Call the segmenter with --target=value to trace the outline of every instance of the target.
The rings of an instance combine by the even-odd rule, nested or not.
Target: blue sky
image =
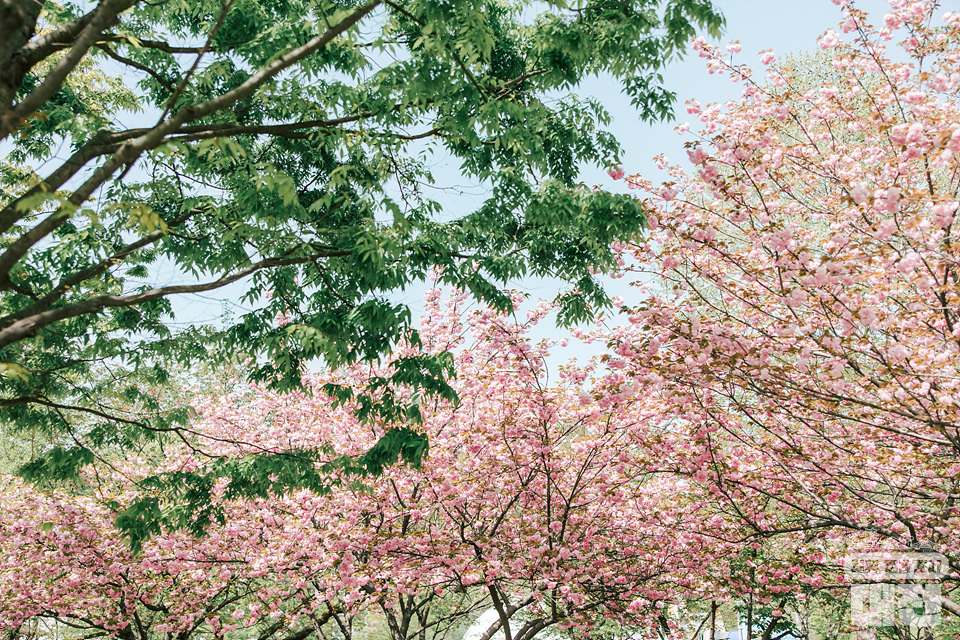
[[[630,173],[658,174],[651,158],[664,152],[674,161],[686,160],[682,145],[686,139],[672,130],[677,123],[691,120],[684,110],[684,101],[694,99],[704,104],[739,98],[742,86],[731,83],[727,78],[708,74],[701,58],[691,52],[681,61],[670,64],[663,74],[668,88],[677,93],[677,122],[648,124],[639,122],[629,102],[609,79],[594,78],[583,84],[580,93],[594,95],[606,105],[614,117],[613,128],[625,150],[623,167]],[[816,50],[818,35],[840,23],[841,9],[830,0],[713,0],[725,16],[728,23],[723,37],[713,41],[720,45],[739,39],[743,49],[734,59],[756,69],[760,67],[758,51],[772,49],[778,54],[794,53]],[[889,8],[888,0],[855,0],[855,6],[869,12],[874,23],[880,22]],[[584,179],[588,184],[613,185],[600,170],[585,172]]]

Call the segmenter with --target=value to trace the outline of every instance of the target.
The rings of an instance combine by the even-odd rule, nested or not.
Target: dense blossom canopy
[[[662,610],[677,589],[694,594],[703,584],[698,567],[723,548],[701,533],[699,506],[685,501],[681,482],[648,471],[656,466],[634,443],[644,435],[629,403],[613,408],[580,399],[585,373],[571,367],[555,385],[546,383],[546,344],[532,345],[525,332],[549,310],[541,305],[522,326],[491,310],[462,315],[465,294],[444,302],[434,294],[420,329],[426,351],[456,350],[458,403],[433,399],[422,406],[431,450],[421,467],[398,465],[363,483],[346,474],[326,492],[296,491],[261,499],[231,499],[227,481],[215,481],[213,492],[221,521],[200,538],[183,531],[161,531],[134,553],[114,523],[116,511],[143,494],[135,482],[158,472],[203,474],[213,459],[241,464],[262,455],[294,456],[301,450],[323,450],[331,457],[368,451],[385,429],[358,421],[350,406],[337,407],[318,388],[331,380],[356,385],[384,372],[359,366],[309,379],[315,394],[280,394],[256,387],[235,395],[204,400],[189,445],[168,448],[160,463],[129,457],[113,473],[91,467],[89,481],[97,490],[86,498],[45,492],[16,482],[1,494],[0,546],[6,559],[0,573],[0,624],[6,631],[40,619],[143,639],[168,632],[184,639],[196,633],[222,634],[249,627],[269,636],[288,638],[351,619],[372,606],[383,614],[395,640],[418,637],[425,627],[454,625],[482,606],[495,608],[500,614],[488,633],[505,630],[508,639],[525,640],[553,625],[592,627],[602,619],[670,629]],[[445,622],[429,616],[430,607],[449,607]],[[420,350],[411,346],[396,355],[400,359]],[[177,503],[160,502],[159,508],[176,509]]]
[[[765,80],[756,80],[749,68],[732,63],[729,53],[698,40],[695,46],[711,70],[744,85],[742,100],[719,105],[687,104],[700,121],[699,133],[687,147],[694,174],[672,167],[672,179],[658,188],[636,176],[624,178],[647,191],[657,211],[654,231],[641,243],[621,247],[627,271],[655,273],[658,279],[625,307],[630,322],[609,334],[617,370],[609,384],[637,383],[661,410],[662,438],[655,449],[673,470],[690,478],[728,523],[739,523],[739,540],[756,542],[758,559],[776,550],[785,570],[781,578],[817,587],[844,580],[838,563],[855,551],[929,549],[948,555],[951,573],[943,593],[950,594],[960,573],[960,509],[956,504],[960,467],[960,261],[956,237],[960,167],[960,14],[931,1],[893,1],[879,28],[852,2],[844,1],[842,26],[821,36],[818,56],[777,62],[773,52],[764,52]],[[760,542],[773,538],[779,543],[762,551]],[[943,603],[955,614],[960,608],[948,599]]]

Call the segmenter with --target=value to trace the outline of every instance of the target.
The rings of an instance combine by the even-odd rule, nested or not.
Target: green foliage
[[[24,469],[35,476],[56,475],[82,462],[83,451],[130,447],[183,427],[190,413],[169,411],[143,390],[164,384],[173,372],[247,358],[249,378],[280,390],[298,387],[307,362],[338,366],[378,361],[401,340],[416,341],[409,308],[391,301],[390,294],[434,277],[500,309],[510,307],[503,285],[524,275],[556,276],[574,287],[558,296],[565,322],[583,320],[608,301],[594,274],[613,265],[610,243],[636,235],[646,222],[643,207],[633,199],[590,189],[577,182],[578,166],[615,163],[621,148],[604,128],[610,118],[600,103],[565,93],[586,75],[605,72],[621,80],[645,119],[668,117],[672,99],[655,72],[700,28],[716,34],[723,20],[705,0],[554,1],[418,0],[403,3],[314,0],[253,0],[150,3],[114,0],[93,6],[13,1],[19,8],[0,40],[0,136],[9,152],[0,163],[0,402],[9,428],[43,430],[55,444],[77,443],[77,454],[54,448]],[[330,392],[355,403],[364,420],[417,422],[419,393],[451,397],[449,362],[410,359],[356,397]],[[213,292],[230,285],[243,287],[244,313],[210,324],[176,322],[172,296]],[[473,212],[441,211],[430,166],[445,161],[489,191]],[[389,456],[423,451],[403,438],[385,445]],[[397,383],[411,388],[413,401],[393,397],[387,390]],[[123,124],[137,110],[136,127]]]
[[[65,448],[58,446],[52,448],[41,457],[36,458],[21,467],[20,474],[26,479],[36,481],[53,481],[67,479],[75,477],[78,469],[94,462],[94,453],[88,449],[80,447]]]
[[[146,493],[121,510],[118,502],[111,505],[119,511],[117,526],[127,534],[132,549],[138,552],[144,540],[161,532],[164,526],[178,527],[202,536],[211,523],[224,523],[223,501],[243,499],[267,499],[286,492],[292,487],[308,489],[322,495],[349,478],[360,479],[381,474],[386,467],[401,462],[418,467],[428,448],[427,436],[406,427],[397,427],[388,431],[370,450],[359,456],[335,456],[330,450],[296,450],[236,458],[219,458],[201,472],[181,471],[150,477],[140,484]],[[218,480],[225,480],[218,498],[213,493]],[[69,457],[70,451],[58,454],[60,460]],[[38,470],[40,477],[50,470]]]

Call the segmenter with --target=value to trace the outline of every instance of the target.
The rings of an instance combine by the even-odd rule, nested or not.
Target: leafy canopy
[[[6,423],[46,430],[68,445],[32,462],[25,471],[36,477],[66,475],[98,453],[182,428],[187,411],[162,411],[152,392],[176,370],[247,359],[250,377],[279,390],[297,387],[306,362],[318,359],[333,367],[378,360],[403,339],[418,343],[408,308],[388,295],[439,272],[439,279],[501,309],[510,307],[502,283],[526,275],[559,277],[572,285],[561,297],[563,320],[580,321],[607,300],[593,274],[614,264],[611,242],[634,236],[646,221],[641,203],[576,183],[581,164],[606,165],[618,159],[619,145],[603,128],[610,119],[600,103],[566,94],[585,74],[608,73],[619,79],[647,119],[669,116],[671,95],[660,86],[657,68],[679,52],[697,28],[716,33],[723,20],[706,0],[640,0],[605,2],[265,0],[64,3],[5,1],[0,30],[0,188],[0,399]],[[394,385],[452,398],[450,359],[442,354],[403,361],[356,399],[346,388],[327,390],[343,401],[356,401],[369,420],[418,420],[417,399],[383,396]],[[171,297],[214,291],[240,285],[248,312],[217,325],[176,324]],[[429,166],[439,158],[459,165],[462,176],[486,187],[488,197],[472,211],[441,211]]]

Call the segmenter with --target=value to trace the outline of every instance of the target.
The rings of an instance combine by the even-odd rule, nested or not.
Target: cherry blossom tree
[[[660,407],[659,437],[648,443],[668,470],[690,479],[690,493],[709,503],[728,542],[739,545],[751,579],[729,586],[743,599],[761,597],[774,608],[796,583],[811,593],[844,583],[841,560],[856,551],[928,549],[947,555],[950,570],[943,587],[943,608],[960,616],[954,593],[960,573],[960,368],[960,260],[955,233],[960,183],[960,14],[933,0],[895,0],[878,26],[850,0],[835,0],[842,10],[840,29],[825,32],[818,43],[831,66],[817,79],[763,51],[764,79],[734,60],[738,43],[721,50],[701,40],[694,45],[711,70],[743,85],[743,98],[720,105],[686,105],[701,123],[687,145],[692,174],[670,164],[671,179],[658,187],[636,175],[624,178],[658,208],[652,232],[640,241],[620,246],[625,272],[638,275],[639,293],[623,307],[630,322],[609,332],[611,374],[606,393],[617,393],[623,384],[638,385],[650,404]]]
[[[668,610],[678,590],[695,592],[701,584],[701,565],[726,552],[726,546],[701,533],[702,508],[685,497],[683,480],[649,471],[657,466],[649,451],[636,446],[646,425],[629,390],[616,402],[608,394],[590,393],[590,371],[566,366],[552,383],[544,360],[550,343],[531,343],[526,332],[551,310],[542,304],[522,323],[489,310],[464,313],[465,294],[445,299],[433,294],[420,330],[422,345],[405,347],[383,365],[346,368],[307,379],[304,392],[282,395],[260,387],[200,401],[189,439],[165,450],[160,464],[128,456],[112,467],[86,467],[91,495],[77,496],[15,482],[0,494],[0,628],[10,634],[43,620],[81,629],[84,636],[108,634],[133,640],[226,637],[302,640],[310,636],[351,639],[357,617],[380,616],[393,640],[436,640],[489,606],[498,617],[482,637],[529,640],[550,627],[589,629],[604,619],[645,629],[653,637],[681,637],[680,619]],[[393,465],[364,480],[336,461],[371,450],[387,428],[357,418],[357,407],[324,394],[325,385],[364,387],[368,379],[387,376],[395,362],[455,350],[459,403],[434,397],[420,400],[430,452],[420,465]],[[213,465],[251,465],[241,477],[255,476],[264,456],[298,456],[304,451],[323,451],[329,460],[316,462],[328,479],[323,489],[279,492],[270,499],[244,497],[242,488],[211,469],[211,523],[203,536],[184,530],[163,530],[131,547],[114,518],[136,500],[151,499],[149,478],[202,478]],[[382,390],[416,402],[411,387]],[[153,502],[155,509],[177,509],[180,500]],[[285,478],[253,479],[284,485]]]

